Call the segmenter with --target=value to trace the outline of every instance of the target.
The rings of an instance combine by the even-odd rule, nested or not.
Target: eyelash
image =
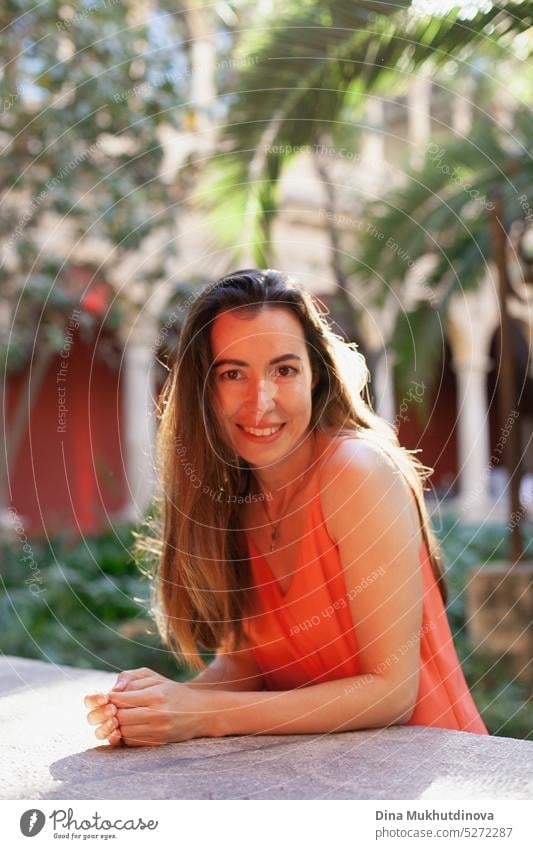
[[[231,369],[220,374],[219,377],[220,380],[224,379],[226,375],[232,373],[240,371],[236,369]],[[288,365],[283,365],[278,368],[283,369],[290,369],[295,374],[299,373],[298,369]],[[230,382],[236,382],[228,378],[227,381]],[[287,377],[291,375],[285,375]]]

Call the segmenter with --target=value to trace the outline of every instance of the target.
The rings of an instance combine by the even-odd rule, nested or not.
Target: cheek
[[[307,418],[312,408],[312,401],[310,393],[306,385],[294,385],[284,391],[280,391],[276,399],[278,407],[289,417],[293,419],[302,418]]]
[[[222,387],[217,390],[215,395],[216,399],[216,404],[215,411],[222,415],[229,414],[238,408],[240,402],[239,397],[239,393],[223,387]]]
[[[242,415],[242,411],[249,406],[246,398],[232,387],[228,388],[224,388],[220,389],[217,394],[217,402],[214,408],[214,414],[220,425],[228,438],[233,438],[234,421]]]
[[[312,400],[312,378],[305,376],[293,386],[293,395],[298,398],[300,404],[311,404]]]
[[[226,384],[226,386],[222,383],[216,382],[212,390],[213,404],[215,411],[222,411],[231,406],[231,401],[232,395],[236,394],[229,391]]]

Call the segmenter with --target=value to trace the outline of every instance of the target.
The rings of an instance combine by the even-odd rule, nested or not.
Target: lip
[[[279,438],[283,431],[286,424],[285,422],[277,424],[281,425],[280,429],[275,433],[271,435],[267,436],[259,436],[249,433],[245,431],[242,425],[237,425],[237,426],[244,437],[253,442],[261,444],[267,444],[272,442]],[[264,425],[264,427],[274,427],[277,425],[273,424],[274,425]]]

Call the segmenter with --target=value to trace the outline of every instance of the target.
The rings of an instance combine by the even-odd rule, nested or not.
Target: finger
[[[110,691],[109,696],[110,703],[115,705],[118,708],[137,707],[141,707],[146,705],[147,698],[149,698],[151,689],[153,689],[153,685],[150,687],[117,693]]]
[[[117,717],[114,717],[114,727],[108,732],[107,737],[108,741],[112,744],[122,743],[122,732]]]
[[[94,726],[102,724],[107,720],[115,716],[116,716],[117,710],[116,706],[112,704],[109,704],[102,708],[97,708],[89,712],[87,716],[87,720],[89,724]]]
[[[132,708],[118,709],[116,717],[119,725],[122,729],[136,725],[144,725],[148,726],[154,717],[154,709],[143,707],[141,708]]]
[[[147,725],[138,725],[131,727],[127,734],[123,734],[122,738],[124,745],[133,747],[138,746],[148,746],[163,745],[163,741],[156,739],[152,730]]]
[[[140,678],[151,677],[155,675],[154,671],[148,668],[145,667],[132,670],[125,670],[120,673],[113,688],[115,690],[124,690],[130,683],[132,681]]]
[[[99,706],[102,706],[108,703],[109,699],[107,693],[97,693],[93,694],[85,695],[84,702],[84,706],[87,708],[95,708]]]
[[[162,677],[153,675],[152,677],[137,677],[128,679],[122,687],[115,686],[110,692],[110,694],[115,693],[118,689],[121,692],[131,692],[141,690],[161,683]]]
[[[110,746],[114,748],[122,745],[123,743],[122,735],[117,728],[115,731],[108,735],[107,739]]]
[[[118,726],[118,720],[115,718],[108,720],[103,724],[98,726],[95,730],[95,736],[99,739],[105,739],[112,733],[117,730]]]

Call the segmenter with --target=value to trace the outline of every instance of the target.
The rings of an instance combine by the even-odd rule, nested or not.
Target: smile
[[[258,440],[263,441],[273,439],[282,430],[286,423],[282,423],[279,425],[267,428],[249,428],[242,425],[237,425],[247,437],[253,439],[254,441]]]

